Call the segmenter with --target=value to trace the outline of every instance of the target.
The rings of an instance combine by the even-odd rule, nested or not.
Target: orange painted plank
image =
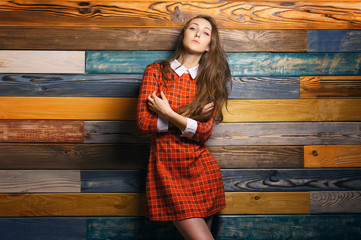
[[[144,214],[145,194],[133,193],[49,193],[35,194],[0,194],[0,217],[7,217],[34,216],[143,216]],[[293,192],[285,193],[265,192],[261,193],[247,192],[241,192],[239,193],[226,193],[227,207],[220,213],[225,214],[305,214],[309,213],[309,201],[310,197],[308,192]]]
[[[117,1],[113,0],[89,2],[79,1],[66,1],[54,0],[50,1],[34,0],[30,2],[25,1],[9,2],[3,2],[0,11],[0,26],[75,26],[98,27],[166,27],[183,25],[186,20],[193,16],[204,13],[214,16],[220,27],[227,28],[251,29],[344,29],[361,28],[361,15],[359,11],[361,5],[359,1],[299,1],[295,2],[271,1],[220,1],[216,0],[206,1],[187,1],[183,2],[171,1]]]
[[[61,119],[84,120],[135,120],[136,110],[137,98],[112,98],[90,97],[0,97],[0,119]]]
[[[83,121],[55,120],[0,120],[0,142],[45,142],[54,143],[66,142],[83,143]]]
[[[313,146],[304,146],[304,164],[306,168],[330,168],[335,167],[333,168],[348,167],[361,167],[361,145],[317,145]]]

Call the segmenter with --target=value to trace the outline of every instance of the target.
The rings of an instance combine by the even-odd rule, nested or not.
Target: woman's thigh
[[[214,239],[206,222],[203,218],[190,218],[188,219],[173,221],[174,224],[178,230],[186,240],[212,240]]]

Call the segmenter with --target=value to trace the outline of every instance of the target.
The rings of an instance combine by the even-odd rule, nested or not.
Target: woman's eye
[[[209,36],[211,35],[207,32],[203,33],[207,36]]]
[[[193,27],[188,28],[191,30],[195,30],[195,28]]]

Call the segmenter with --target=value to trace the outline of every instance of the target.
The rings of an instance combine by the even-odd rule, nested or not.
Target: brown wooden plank
[[[38,51],[6,50],[0,50],[0,72],[3,73],[67,73],[85,73],[85,51]]]
[[[144,216],[144,194],[132,193],[47,193],[40,194],[34,193],[32,194],[0,194],[0,217],[7,217],[36,216]],[[309,213],[309,193],[301,193],[295,192],[293,193],[226,193],[227,207],[220,213],[225,214],[305,214]]]
[[[310,210],[311,214],[337,213],[361,213],[361,191],[322,191],[320,192],[310,192]]]
[[[83,142],[83,121],[52,120],[0,120],[0,142],[79,142]]]
[[[137,99],[135,98],[109,98],[87,97],[0,97],[0,119],[62,119],[85,120],[135,120]]]
[[[361,76],[312,76],[308,77],[300,77],[300,98],[361,98]]]
[[[218,162],[221,168],[291,168],[303,168],[303,147],[299,146],[222,146],[218,147],[214,146],[209,148],[211,152]]]
[[[0,49],[54,50],[173,50],[178,36],[181,30],[180,28],[120,28],[78,27],[54,27],[50,28],[22,27],[0,27]],[[220,29],[220,36],[226,52],[252,52],[256,51],[279,52],[302,52],[306,51],[306,46],[307,34],[306,30],[248,30],[226,29]]]
[[[15,170],[19,169],[46,170],[107,170],[146,169],[149,156],[149,144],[18,144],[2,143],[0,146],[0,169],[10,169]]]
[[[271,99],[269,100],[230,100],[228,103],[228,111],[224,110],[224,122],[272,122],[295,121],[361,121],[361,99],[279,99],[275,100]]]
[[[306,168],[329,168],[352,167],[361,167],[361,145],[317,145],[313,146],[304,146],[304,163]]]
[[[204,12],[215,17],[220,27],[228,28],[249,29],[343,29],[361,28],[359,1],[340,2],[336,1],[321,2],[317,1],[284,2],[280,1],[255,1],[251,2],[241,1],[189,1],[184,2],[164,1],[159,2],[151,1],[114,1],[92,2],[51,0],[52,3],[36,0],[30,3],[16,2],[6,2],[2,4],[0,15],[1,26],[74,26],[99,27],[103,26],[110,27],[170,27],[183,25],[185,20],[200,13]]]
[[[80,171],[76,171],[72,170],[65,171],[53,170],[55,171],[41,170],[0,170],[0,193],[18,193],[33,192],[31,193],[40,192],[81,192]]]

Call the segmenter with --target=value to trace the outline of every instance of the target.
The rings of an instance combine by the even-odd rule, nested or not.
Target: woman
[[[146,186],[146,216],[152,220],[159,221],[172,221],[185,239],[213,239],[211,232],[212,216],[225,207],[224,188],[219,166],[205,145],[205,143],[212,131],[216,116],[222,119],[221,109],[228,96],[227,84],[231,79],[228,62],[220,43],[218,32],[213,18],[206,16],[197,16],[186,23],[179,37],[174,54],[167,60],[148,65],[144,74],[139,96],[137,112],[137,121],[138,127],[144,134],[151,134],[151,150],[148,166]]]

